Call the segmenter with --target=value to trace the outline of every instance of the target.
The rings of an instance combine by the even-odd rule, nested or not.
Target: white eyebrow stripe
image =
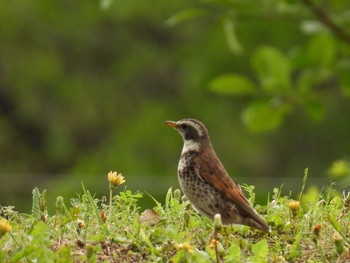
[[[195,122],[191,121],[182,121],[181,124],[186,124],[193,127],[197,130],[198,134],[200,137],[203,136],[203,130],[201,126]]]
[[[201,126],[196,123],[192,123],[196,126],[195,127],[199,134],[199,136],[203,136],[203,131]]]

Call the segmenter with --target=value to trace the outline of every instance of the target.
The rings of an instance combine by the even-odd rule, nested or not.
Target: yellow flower
[[[292,210],[296,210],[299,209],[300,205],[300,202],[298,201],[290,201],[288,205],[290,206],[288,207]]]
[[[288,204],[289,208],[291,211],[293,216],[295,217],[298,213],[298,211],[300,207],[300,202],[298,201],[290,201]]]
[[[108,174],[108,180],[110,184],[110,188],[112,189],[124,183],[125,181],[125,180],[122,174],[120,173],[114,172],[110,171]]]
[[[182,249],[186,252],[188,253],[192,253],[194,249],[194,247],[187,242],[183,242],[185,243],[175,244],[175,248],[178,250]]]
[[[209,245],[210,248],[214,249],[218,244],[219,243],[218,240],[217,240],[214,238],[212,238]]]
[[[209,245],[208,244],[207,249],[212,249],[217,250],[217,251],[220,256],[224,256],[225,254],[225,250],[221,243],[217,240],[214,238],[212,238]]]
[[[6,219],[2,218],[1,220],[0,218],[0,237],[1,237],[8,232],[12,231],[11,230],[11,226]]]

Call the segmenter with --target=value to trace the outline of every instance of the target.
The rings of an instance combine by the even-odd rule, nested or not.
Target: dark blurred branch
[[[303,4],[309,8],[314,14],[322,24],[326,25],[329,28],[342,40],[346,43],[350,45],[350,35],[340,27],[329,17],[327,13],[323,11],[320,7],[317,6],[309,0],[302,0]]]

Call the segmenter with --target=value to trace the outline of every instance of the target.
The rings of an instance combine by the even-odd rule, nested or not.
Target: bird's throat
[[[185,140],[184,143],[182,151],[181,155],[182,154],[183,154],[189,151],[193,151],[198,152],[200,149],[200,143],[193,140]]]

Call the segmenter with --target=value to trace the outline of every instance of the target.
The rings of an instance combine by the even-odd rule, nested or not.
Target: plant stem
[[[350,35],[340,26],[335,23],[326,12],[319,7],[312,2],[314,1],[306,0],[302,0],[303,4],[312,12],[314,13],[314,14],[321,23],[325,25],[329,28],[343,41],[349,45],[350,43]]]
[[[112,214],[112,201],[113,195],[113,191],[110,187],[110,191],[109,204],[109,220],[111,218]]]

